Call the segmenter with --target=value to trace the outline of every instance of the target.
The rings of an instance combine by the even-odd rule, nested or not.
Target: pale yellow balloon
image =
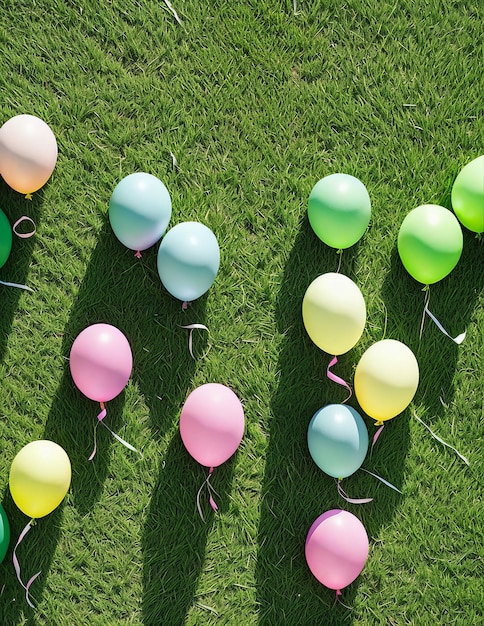
[[[33,115],[23,114],[9,119],[0,129],[0,174],[8,185],[20,193],[29,194],[41,188],[51,176],[57,161],[58,151],[56,139],[50,127],[41,119]]]
[[[377,426],[403,412],[412,400],[417,390],[419,379],[419,369],[417,360],[414,354],[405,344],[393,339],[385,339],[375,343],[364,352],[356,368],[354,380],[354,388],[356,397],[361,407],[366,414],[376,420]]]
[[[11,464],[9,483],[11,494],[15,503],[21,511],[31,518],[40,518],[50,513],[62,502],[69,488],[71,480],[71,465],[68,455],[60,445],[48,440],[37,440],[28,444],[19,451]]]
[[[366,322],[366,306],[362,293],[358,287],[350,278],[338,273],[327,273],[318,277],[310,284],[303,299],[302,310],[303,321],[307,332],[314,343],[322,350],[332,355],[338,355],[343,354],[353,348],[362,335]]]

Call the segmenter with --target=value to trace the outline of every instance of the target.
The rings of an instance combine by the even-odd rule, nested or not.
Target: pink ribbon
[[[342,403],[346,403],[352,396],[352,390],[348,383],[341,378],[329,370],[338,362],[337,356],[334,356],[330,362],[327,368],[327,377],[334,382],[345,387],[348,390],[349,394],[346,398]]]
[[[37,573],[28,580],[27,584],[24,584],[21,578],[20,571],[20,565],[16,553],[16,551],[20,544],[35,522],[32,518],[29,523],[25,527],[21,533],[14,548],[13,553],[13,563],[16,574],[19,581],[22,586],[25,590],[25,595],[27,603],[30,607],[35,608],[31,601],[29,597],[29,589],[35,579],[39,576],[41,572]]]
[[[350,498],[346,493],[341,486],[341,479],[337,479],[337,489],[338,493],[343,499],[352,504],[363,504],[371,502],[374,498],[363,498],[358,499]]]
[[[30,217],[26,216],[22,216],[13,224],[12,229],[15,234],[20,238],[24,238],[25,239],[30,237],[34,235],[36,231],[36,227],[34,222]],[[17,232],[16,228],[24,221],[28,221],[32,223],[33,227],[33,231],[26,233],[21,233]]]
[[[371,452],[373,449],[373,448],[381,434],[384,428],[384,424],[381,424],[379,429],[376,432],[373,438]],[[375,425],[379,425],[378,421]]]
[[[127,448],[139,454],[142,459],[143,457],[142,453],[133,446],[124,440],[107,426],[103,421],[107,414],[105,406],[103,402],[100,403],[101,408],[101,412],[97,415],[97,421],[94,428],[94,448],[89,458],[90,462],[94,457],[96,455],[97,449],[96,430],[100,422],[111,434],[111,435]]]
[[[197,508],[200,516],[203,522],[205,522],[200,502],[200,498],[202,490],[206,484],[208,488],[209,494],[209,502],[213,510],[216,512],[218,511],[218,506],[213,498],[212,493],[218,496],[217,492],[214,489],[210,482],[210,478],[215,468],[211,467],[210,466],[208,475],[198,491],[197,496]]]

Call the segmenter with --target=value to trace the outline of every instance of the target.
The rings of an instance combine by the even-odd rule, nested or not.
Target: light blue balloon
[[[190,302],[198,298],[206,292],[212,285],[218,272],[220,261],[220,252],[216,237],[208,227],[198,222],[183,222],[170,229],[164,237],[159,247],[157,263],[158,272],[163,285],[173,296],[182,301]]]
[[[368,431],[363,419],[355,409],[344,404],[330,404],[318,410],[311,420],[308,430],[308,445],[311,456],[320,469],[334,478],[344,478],[349,476],[359,469],[365,459],[368,448]]]
[[[112,193],[109,205],[109,217],[112,228],[116,236],[121,243],[130,249],[138,251],[144,250],[154,245],[164,234],[171,218],[172,206],[170,195],[164,183],[155,176],[147,173],[140,172],[128,175],[119,182]]]

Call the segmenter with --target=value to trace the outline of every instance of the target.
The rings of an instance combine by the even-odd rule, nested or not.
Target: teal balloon
[[[197,222],[183,222],[170,229],[162,240],[159,248],[157,262],[158,272],[162,283],[169,293],[181,301],[190,302],[197,299],[209,289],[214,281],[218,272],[220,261],[220,254],[218,242],[213,232],[206,226]]]
[[[159,241],[167,229],[172,214],[172,204],[169,192],[163,182],[151,174],[141,172],[128,175],[116,185],[109,202],[109,219],[114,233],[120,242],[128,248],[137,251],[145,250]]]
[[[463,237],[460,225],[454,214],[443,206],[428,204],[419,206],[408,213],[400,226],[397,244],[399,255],[404,266],[412,277],[425,285],[436,283],[445,277],[453,270],[460,258],[463,248]]]
[[[308,217],[312,228],[317,236],[328,246],[338,249],[344,249],[352,246],[361,238],[368,226],[371,215],[371,201],[365,185],[358,179],[353,176],[342,173],[336,173],[325,177],[316,183],[311,192],[308,203]]]
[[[0,564],[4,559],[9,546],[10,540],[10,528],[8,519],[4,509],[0,503]]]
[[[9,221],[6,215],[0,209],[0,269],[5,264],[10,254],[12,246],[12,229]]]
[[[344,404],[330,404],[318,410],[311,419],[308,429],[307,439],[310,454],[317,466],[328,475],[340,479],[347,477],[357,471],[362,464],[366,456],[368,448],[368,431],[363,419],[355,409]]]
[[[464,166],[457,176],[452,187],[451,198],[452,206],[457,217],[463,226],[474,232],[479,234],[484,232],[484,155],[481,155]]]

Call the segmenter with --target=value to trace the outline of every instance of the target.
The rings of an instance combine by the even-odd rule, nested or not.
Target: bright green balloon
[[[444,207],[438,205],[426,204],[413,209],[404,219],[399,230],[398,241],[398,251],[403,264],[410,275],[418,281],[425,285],[434,284],[449,274],[456,265],[461,255],[463,247],[463,237],[460,225],[453,213]]]
[[[10,538],[10,529],[9,522],[4,509],[0,503],[0,564],[5,557],[7,551],[9,546]]]
[[[469,163],[461,170],[454,182],[451,195],[452,206],[457,217],[463,226],[474,232],[479,233],[484,232],[484,154]]]
[[[309,197],[308,206],[308,215],[311,226],[318,237],[329,246],[338,249],[345,249],[355,244],[362,236],[369,224],[371,213],[371,204],[369,195],[365,186],[361,181],[351,175],[340,173],[335,173],[321,179],[313,188]]]
[[[0,269],[5,264],[10,254],[12,246],[12,229],[9,221],[5,214],[0,209]]]

